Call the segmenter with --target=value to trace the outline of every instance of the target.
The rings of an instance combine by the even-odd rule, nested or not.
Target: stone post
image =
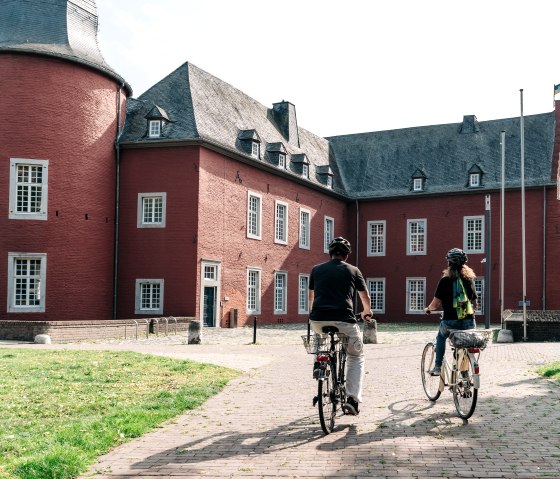
[[[375,318],[370,321],[365,321],[364,325],[363,340],[364,344],[377,344],[377,324]]]

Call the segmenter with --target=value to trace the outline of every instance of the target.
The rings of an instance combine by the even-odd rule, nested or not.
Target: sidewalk
[[[253,346],[251,330],[248,339],[239,336],[236,344],[186,345],[162,338],[137,344],[122,342],[28,347],[75,347],[93,349],[129,349],[232,365],[246,371],[200,409],[186,413],[162,428],[117,448],[99,460],[84,477],[115,479],[164,477],[179,478],[294,478],[560,478],[560,386],[535,375],[534,367],[560,358],[560,345],[556,343],[520,343],[491,345],[481,355],[482,384],[475,414],[466,424],[456,416],[452,396],[447,390],[435,404],[427,400],[422,389],[419,370],[420,358],[426,334],[430,340],[433,333],[408,333],[395,342],[379,335],[380,344],[366,345],[366,376],[360,417],[340,417],[335,432],[327,436],[322,433],[312,399],[316,392],[316,382],[311,379],[312,358],[299,343],[300,330],[276,334],[279,344],[273,344],[274,331],[268,340],[263,333],[258,339],[259,344]],[[235,342],[233,336],[248,332],[222,333],[222,341]]]

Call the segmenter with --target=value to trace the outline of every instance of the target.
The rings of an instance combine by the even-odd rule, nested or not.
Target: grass
[[[543,376],[553,380],[558,383],[560,383],[560,360],[552,363],[548,364],[537,369],[537,373]]]
[[[129,352],[11,349],[0,349],[0,396],[2,403],[0,410],[0,478],[40,479],[50,478],[63,479],[76,477],[85,471],[100,456],[119,444],[141,435],[183,412],[200,406],[206,399],[220,391],[239,372],[216,366]]]

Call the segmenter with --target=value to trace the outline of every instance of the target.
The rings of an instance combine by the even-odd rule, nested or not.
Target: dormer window
[[[329,165],[316,165],[315,169],[317,177],[320,183],[331,189],[333,188],[333,172]]]
[[[237,141],[237,147],[247,155],[251,157],[256,159],[260,159],[260,148],[261,140],[255,129],[249,129],[245,130],[240,130],[238,134]]]
[[[160,137],[161,135],[161,121],[159,120],[150,120],[149,123],[149,137],[152,138]]]
[[[327,178],[327,187],[332,189],[333,185],[333,179],[332,175],[328,175]]]
[[[482,179],[483,171],[478,165],[474,164],[468,171],[468,179],[467,186],[470,188],[478,188],[482,187]]]
[[[286,168],[286,155],[282,153],[279,153],[278,158],[278,164],[279,168]]]
[[[469,176],[469,186],[472,187],[479,187],[480,185],[480,174],[478,173],[471,173]]]
[[[252,147],[251,156],[258,159],[260,155],[260,145],[258,142],[254,141],[252,143]]]
[[[309,179],[309,167],[306,163],[302,164],[302,176],[305,178]]]
[[[413,173],[412,178],[412,185],[411,187],[413,192],[420,192],[424,191],[425,187],[425,184],[427,177],[423,170],[419,168]]]
[[[164,128],[167,123],[171,122],[167,113],[164,109],[156,105],[155,104],[145,117],[148,123],[148,129],[147,134],[148,138],[160,138],[164,136]]]

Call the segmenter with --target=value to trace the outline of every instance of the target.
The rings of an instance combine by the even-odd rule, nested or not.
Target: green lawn
[[[543,376],[553,380],[560,384],[560,361],[557,361],[541,367],[537,369],[537,373]]]
[[[128,352],[10,349],[0,349],[0,478],[55,479],[73,478],[84,472],[100,456],[119,444],[139,436],[185,411],[200,406],[206,399],[220,391],[239,372],[216,366]]]

